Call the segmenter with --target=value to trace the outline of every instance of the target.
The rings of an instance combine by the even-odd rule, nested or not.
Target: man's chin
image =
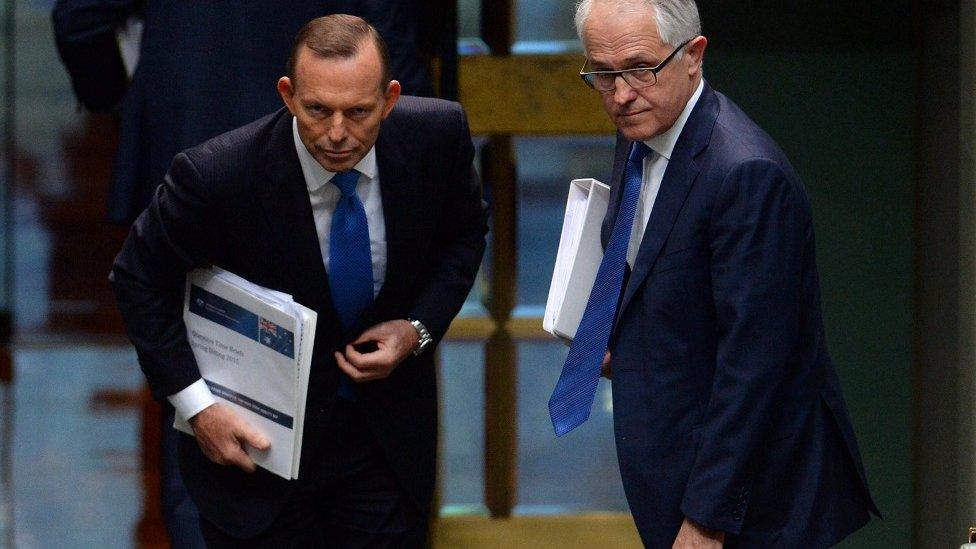
[[[328,171],[330,172],[337,173],[345,172],[353,169],[358,161],[351,158],[346,160],[338,161],[322,156],[316,158],[320,165]]]
[[[636,126],[629,126],[618,128],[623,136],[630,141],[645,141],[652,138],[654,136],[654,132],[652,128]]]

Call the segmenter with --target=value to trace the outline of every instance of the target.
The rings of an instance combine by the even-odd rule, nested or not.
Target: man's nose
[[[632,86],[625,79],[622,74],[617,74],[614,80],[614,100],[616,104],[621,105],[633,101],[636,97],[636,92]]]
[[[341,112],[335,112],[329,121],[329,126],[327,132],[327,136],[329,140],[335,143],[343,141],[346,134],[344,117]]]

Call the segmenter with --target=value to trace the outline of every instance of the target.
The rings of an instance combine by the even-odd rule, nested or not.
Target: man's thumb
[[[270,442],[267,437],[254,430],[249,428],[244,428],[241,433],[241,440],[245,443],[259,450],[267,450],[270,446]]]

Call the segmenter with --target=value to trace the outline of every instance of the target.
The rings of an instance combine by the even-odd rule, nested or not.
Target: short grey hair
[[[693,0],[599,0],[603,2],[612,2],[619,8],[629,7],[639,3],[653,8],[659,36],[665,44],[674,47],[701,34],[701,23],[697,3]],[[595,0],[582,0],[578,2],[574,21],[578,36],[583,40],[584,26]]]

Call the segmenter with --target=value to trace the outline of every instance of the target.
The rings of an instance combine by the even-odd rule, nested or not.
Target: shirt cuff
[[[187,421],[201,411],[215,403],[215,399],[205,381],[201,378],[181,391],[167,397],[169,401],[173,406],[180,417]]]

